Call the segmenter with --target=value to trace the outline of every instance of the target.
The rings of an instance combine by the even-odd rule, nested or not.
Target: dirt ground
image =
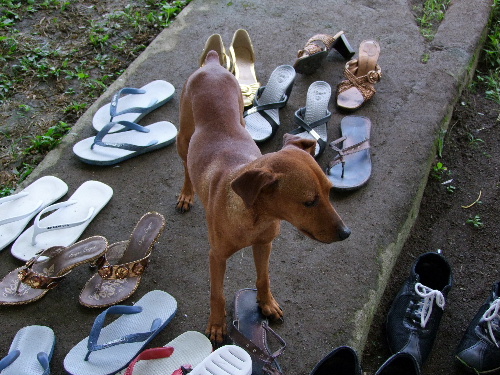
[[[500,281],[500,271],[498,267],[500,234],[498,224],[500,212],[500,124],[500,106],[491,100],[486,99],[485,88],[478,84],[475,89],[464,93],[456,106],[447,132],[444,138],[444,147],[441,158],[436,158],[436,162],[440,162],[448,169],[437,179],[433,169],[430,174],[418,217],[409,238],[402,251],[375,317],[363,356],[364,371],[374,371],[390,356],[385,335],[385,319],[393,299],[406,278],[416,258],[422,253],[441,249],[452,267],[454,284],[448,299],[438,335],[431,354],[423,369],[424,374],[447,375],[468,373],[454,361],[454,351],[471,319],[488,296],[493,283]],[[478,228],[467,221],[477,215],[482,226]]]

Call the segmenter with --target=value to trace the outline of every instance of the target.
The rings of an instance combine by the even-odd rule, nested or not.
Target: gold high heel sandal
[[[234,74],[239,83],[243,97],[244,106],[248,107],[252,106],[256,93],[260,85],[256,77],[254,64],[255,62],[255,56],[253,47],[249,35],[246,30],[240,29],[234,33],[231,45],[229,49],[230,53],[230,58],[232,62],[234,70]]]
[[[209,51],[213,50],[216,51],[219,56],[219,60],[220,64],[231,72],[232,72],[232,65],[229,57],[226,53],[221,36],[218,34],[212,34],[207,40],[203,51],[200,57],[199,63],[200,67],[204,66],[206,57]]]

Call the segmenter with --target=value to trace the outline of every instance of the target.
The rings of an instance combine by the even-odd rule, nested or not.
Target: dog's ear
[[[315,155],[316,143],[316,141],[314,140],[303,138],[296,135],[286,133],[284,136],[284,144],[283,148],[290,146],[297,147],[307,152],[313,156]]]
[[[241,197],[247,208],[251,208],[259,195],[263,191],[267,191],[275,186],[280,175],[274,173],[267,169],[259,168],[255,168],[242,173],[231,182],[232,189]]]

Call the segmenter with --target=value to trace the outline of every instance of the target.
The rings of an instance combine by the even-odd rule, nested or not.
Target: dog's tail
[[[205,59],[205,64],[212,63],[217,63],[219,66],[220,64],[219,57],[218,53],[214,50],[210,50],[207,54],[206,58]]]

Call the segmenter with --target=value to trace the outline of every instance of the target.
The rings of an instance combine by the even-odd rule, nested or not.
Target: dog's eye
[[[304,202],[304,206],[309,207],[313,207],[317,205],[319,201],[319,197],[317,195],[313,200]]]

